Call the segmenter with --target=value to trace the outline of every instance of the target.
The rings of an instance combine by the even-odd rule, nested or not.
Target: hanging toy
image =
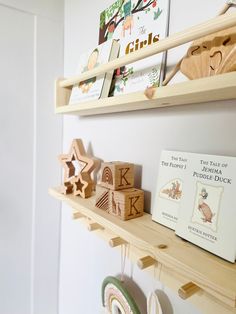
[[[148,297],[147,300],[147,314],[163,314],[163,313],[157,294],[155,292],[151,292]]]
[[[104,279],[102,286],[102,302],[107,314],[141,314],[141,313],[138,307],[133,298],[120,280],[115,277],[109,276]]]

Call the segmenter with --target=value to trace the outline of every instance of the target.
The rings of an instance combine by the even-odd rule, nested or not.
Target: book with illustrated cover
[[[183,172],[182,179],[184,183],[184,188],[176,228],[176,234],[183,238],[231,262],[235,262],[236,254],[236,200],[235,196],[236,186],[236,157],[228,157],[188,153],[187,154],[188,161],[186,171]]]
[[[78,83],[78,84],[73,86],[69,102],[69,105],[77,104],[77,103],[91,100],[95,100],[101,98],[108,97],[114,71],[110,71],[101,75],[86,80]],[[94,49],[92,49],[80,56],[77,70],[76,74],[78,75],[82,73],[93,69],[100,65],[108,62],[117,58],[119,51],[119,44],[116,40],[112,40],[102,44],[98,46]]]
[[[183,179],[183,175],[188,169],[188,154],[179,152],[171,151],[162,151],[160,160],[157,186],[155,194],[153,201],[152,218],[155,221],[175,230],[178,219],[181,203],[183,196],[183,190],[185,183]]]
[[[120,52],[119,57],[130,54],[143,48],[156,43],[167,35],[169,16],[169,0],[117,0],[112,5],[102,12],[100,16],[99,44],[113,39],[119,40],[120,46]],[[154,86],[159,86],[163,76],[166,53],[160,53],[155,55],[122,67],[117,70],[114,82],[113,95],[116,95],[144,90],[149,87]]]

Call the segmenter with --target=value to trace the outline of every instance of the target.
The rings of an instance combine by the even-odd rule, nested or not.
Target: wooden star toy
[[[73,184],[70,182],[64,182],[64,183],[61,187],[61,193],[64,194],[69,194],[73,193]]]
[[[68,154],[60,154],[59,159],[64,169],[64,180],[62,188],[62,193],[67,194],[74,193],[75,195],[79,195],[83,197],[87,197],[91,196],[94,183],[91,177],[91,174],[96,167],[96,163],[94,159],[87,156],[81,139],[73,139],[72,143]],[[76,168],[76,162],[79,165]]]
[[[93,185],[91,181],[90,180],[90,176],[89,174],[85,172],[81,172],[78,176],[73,177],[72,181],[73,185],[73,191],[74,195],[78,195],[82,197],[82,198],[86,198],[90,197],[92,193],[92,189]]]

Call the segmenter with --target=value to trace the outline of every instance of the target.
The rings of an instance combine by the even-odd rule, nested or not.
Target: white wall
[[[236,156],[235,140],[233,134],[236,134],[236,112],[235,101],[224,101],[206,104],[182,106],[135,112],[86,117],[68,116],[64,117],[64,129],[63,136],[65,153],[67,151],[73,138],[82,138],[87,148],[96,156],[106,161],[117,160],[129,161],[141,166],[142,183],[141,187],[148,192],[147,196],[154,192],[158,171],[159,157],[162,149],[166,149]],[[73,314],[77,313],[90,314],[98,313],[101,306],[101,300],[100,293],[102,280],[108,275],[115,275],[120,272],[120,256],[117,251],[109,249],[107,244],[86,230],[77,222],[71,221],[71,210],[63,204],[62,221],[60,279],[60,314]],[[113,0],[97,1],[65,0],[65,77],[74,74],[79,54],[96,45],[98,40],[99,13],[113,2]],[[187,0],[177,1],[172,0],[171,10],[170,33],[174,33],[198,23],[216,15],[223,5],[225,0],[204,1],[206,0],[192,1]],[[173,309],[166,309],[166,314],[200,313],[187,302],[182,301],[168,289],[164,287]],[[156,287],[160,287],[160,283],[154,281],[147,275],[138,270],[135,265],[133,277],[145,294]],[[186,47],[181,47],[168,52],[168,67],[173,66],[186,51]],[[131,267],[128,262],[126,269],[127,276],[131,275]],[[146,201],[146,209],[150,210],[150,202]]]
[[[57,163],[57,156],[61,150],[62,130],[61,119],[53,114],[53,81],[62,72],[63,60],[63,1],[46,1],[34,0],[14,1],[6,0],[0,2],[0,46],[1,56],[0,60],[1,78],[0,90],[1,102],[0,129],[0,144],[1,150],[0,161],[1,167],[0,192],[0,314],[50,314],[57,313],[58,295],[58,265],[60,221],[60,206],[48,196],[47,189],[58,182],[60,175]]]

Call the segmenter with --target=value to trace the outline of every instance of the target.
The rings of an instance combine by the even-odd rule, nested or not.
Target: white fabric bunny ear
[[[147,300],[147,314],[163,314],[163,313],[157,294],[155,292],[151,292],[148,297]]]

